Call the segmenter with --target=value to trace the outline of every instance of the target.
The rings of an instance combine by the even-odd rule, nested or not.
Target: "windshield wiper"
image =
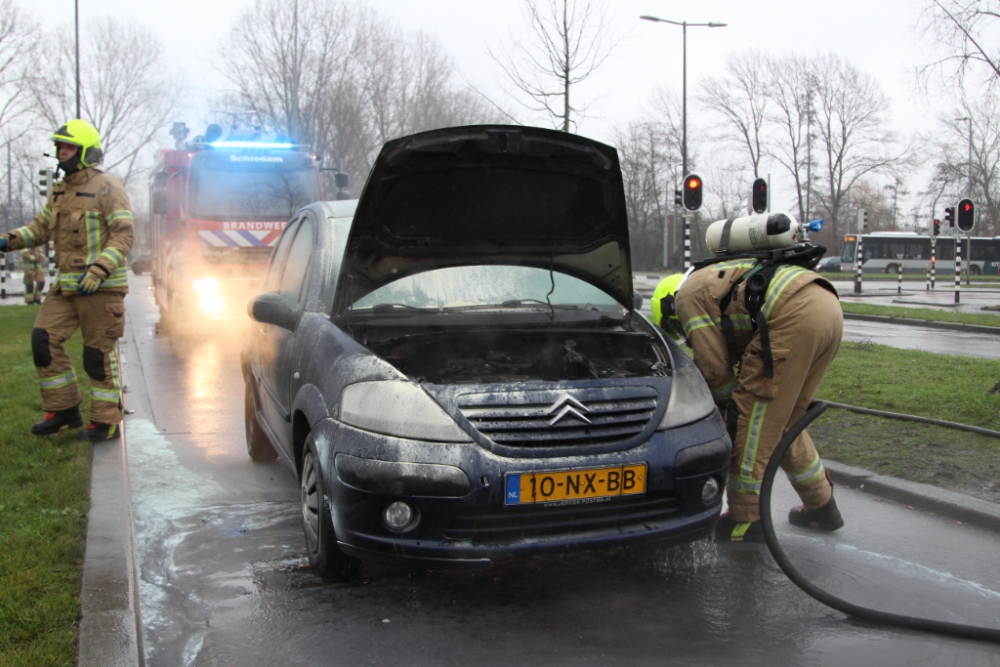
[[[414,314],[429,313],[436,313],[440,312],[440,308],[430,307],[417,307],[406,304],[392,303],[377,304],[371,307],[371,312],[375,314],[390,314],[388,313],[398,314],[405,312]]]

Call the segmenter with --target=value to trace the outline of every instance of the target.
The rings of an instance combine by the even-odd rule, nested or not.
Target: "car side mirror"
[[[634,310],[638,311],[642,309],[643,303],[643,298],[642,294],[637,291],[633,291],[633,298]]]
[[[293,332],[296,328],[300,317],[300,313],[293,311],[278,293],[271,292],[258,295],[248,303],[248,314],[253,320],[267,324],[271,324]]]

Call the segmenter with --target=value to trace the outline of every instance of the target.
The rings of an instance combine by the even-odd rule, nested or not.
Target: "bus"
[[[924,273],[930,268],[932,237],[911,232],[874,232],[861,236],[864,255],[863,273]],[[973,275],[1000,275],[1000,237],[991,238],[973,237],[967,240],[962,238],[962,269]],[[955,272],[955,236],[938,236],[935,245],[935,264],[937,273]],[[857,264],[857,235],[851,234],[844,237],[841,252],[842,271],[854,271]]]

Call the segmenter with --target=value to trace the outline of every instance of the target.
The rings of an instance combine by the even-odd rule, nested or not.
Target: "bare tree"
[[[767,72],[767,93],[771,102],[768,116],[773,132],[769,138],[767,154],[786,169],[794,184],[799,221],[809,220],[812,197],[810,139],[813,89],[815,85],[810,64],[806,58],[792,54],[787,56],[768,58],[766,62]]]
[[[443,126],[491,121],[497,117],[472,91],[458,85],[454,63],[428,35],[408,36],[373,11],[338,0],[257,0],[253,7],[236,20],[229,41],[220,48],[218,68],[234,87],[222,100],[223,114],[234,125],[249,123],[311,145],[318,154],[357,177],[366,175],[381,144],[393,137]]]
[[[529,29],[527,35],[510,33],[507,44],[488,51],[514,90],[507,92],[530,111],[545,114],[557,128],[567,132],[578,125],[577,117],[583,116],[587,107],[570,96],[574,86],[583,82],[608,58],[620,40],[611,31],[605,5],[587,0],[525,0],[524,6]]]
[[[935,134],[939,139],[935,149],[935,169],[928,190],[952,202],[970,194],[979,206],[979,219],[976,234],[995,236],[1000,234],[1000,104],[994,96],[987,96],[978,102],[963,104],[963,113],[972,120],[972,137],[969,136],[969,123],[965,120],[956,120],[953,115],[941,116],[938,121],[939,130]]]
[[[763,130],[768,117],[768,73],[765,60],[758,51],[750,50],[731,54],[727,58],[724,73],[719,77],[708,77],[703,84],[700,102],[705,109],[722,119],[729,131],[719,137],[723,142],[737,145],[747,156],[755,178],[759,176],[759,168],[764,152]]]
[[[945,83],[953,83],[963,89],[967,78],[971,76],[987,83],[991,91],[995,91],[1000,81],[1000,46],[993,37],[1000,19],[1000,4],[995,0],[924,0],[924,7],[918,23],[918,30],[924,38],[921,43],[936,44],[940,56],[917,68],[917,75],[925,84],[933,73],[939,73]]]
[[[160,131],[167,126],[179,105],[184,89],[178,77],[172,73],[165,60],[161,41],[149,30],[136,23],[110,18],[92,21],[85,30],[89,37],[81,46],[81,115],[95,125],[101,133],[106,168],[115,173],[124,184],[142,170],[144,150],[152,144]],[[75,116],[75,65],[74,42],[54,32],[46,37],[46,52],[53,56],[30,82],[29,90],[34,109],[40,119],[54,130]]]
[[[870,174],[893,173],[912,164],[916,153],[911,145],[896,149],[898,139],[888,126],[889,100],[874,79],[837,55],[830,54],[814,59],[812,68],[815,85],[815,107],[817,141],[822,160],[823,185],[819,198],[834,239],[840,236],[839,220],[845,197],[856,181]]]
[[[3,0],[0,4],[0,125],[5,143],[14,140],[23,134],[28,126],[28,118],[31,110],[30,95],[26,94],[27,69],[34,64],[41,35],[38,25],[10,0]]]

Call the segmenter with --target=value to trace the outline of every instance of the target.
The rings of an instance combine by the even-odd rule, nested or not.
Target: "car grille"
[[[498,444],[515,447],[550,447],[609,444],[627,441],[643,433],[656,410],[658,394],[652,386],[631,386],[567,392],[563,391],[529,391],[500,394],[468,394],[459,398],[459,408],[467,420],[483,435]]]
[[[681,511],[679,497],[670,495],[660,497],[580,505],[534,506],[522,508],[483,508],[454,520],[445,532],[445,538],[456,540],[470,540],[476,543],[504,543],[524,538],[553,537],[577,533],[597,531],[659,522],[670,518]]]

